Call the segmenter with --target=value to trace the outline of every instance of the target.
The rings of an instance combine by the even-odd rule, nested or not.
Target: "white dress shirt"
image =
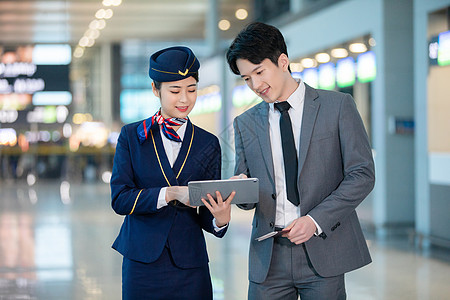
[[[287,194],[285,180],[285,169],[283,155],[280,127],[280,119],[281,113],[274,107],[274,103],[269,103],[269,117],[270,139],[272,154],[275,180],[276,194],[276,213],[275,226],[283,228],[289,225],[293,221],[301,216],[300,211],[300,205],[296,206],[287,199]],[[291,107],[288,112],[291,120],[295,145],[297,152],[297,157],[299,152],[300,138],[305,92],[305,85],[303,81],[299,80],[297,89],[292,93],[286,101],[291,105]],[[314,222],[318,230],[317,234],[321,233],[320,227],[311,216],[308,215]]]
[[[169,139],[163,134],[162,130],[162,126],[158,126],[160,127],[160,133],[165,151],[171,167],[172,167],[176,160],[180,151],[183,142],[177,142]],[[168,205],[165,199],[167,187],[163,187],[160,191],[157,204],[157,209]],[[187,125],[187,122],[180,126],[180,127],[177,131],[177,133],[182,141],[183,141]]]

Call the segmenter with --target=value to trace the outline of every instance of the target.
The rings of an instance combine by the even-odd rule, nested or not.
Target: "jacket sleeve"
[[[235,167],[234,174],[237,175],[244,174],[251,178],[247,164],[247,161],[245,156],[244,147],[242,140],[241,131],[238,124],[238,120],[236,117],[233,123],[234,128],[235,144]],[[250,210],[256,207],[256,203],[251,203],[247,204],[238,204],[237,206],[242,209],[246,210]]]
[[[346,94],[343,98],[340,105],[338,124],[339,128],[338,131],[339,137],[343,171],[343,179],[334,191],[319,204],[308,213],[321,227],[326,234],[330,233],[330,229],[341,220],[352,213],[356,208],[366,197],[374,187],[375,179],[374,163],[372,153],[367,134],[354,101],[350,95]]]
[[[121,131],[116,148],[114,159],[112,175],[110,184],[111,188],[111,204],[114,211],[120,215],[143,214],[153,213],[157,211],[156,204],[161,187],[143,189],[143,188],[136,186],[134,179],[134,172],[131,157],[132,153],[128,139],[129,138],[125,125]]]
[[[221,150],[220,145],[217,138],[215,138],[213,143],[211,143],[211,151],[208,151],[209,147],[207,147],[205,152],[208,156],[211,155],[210,163],[208,167],[208,178],[205,178],[205,180],[217,180],[221,179]],[[201,222],[201,227],[206,231],[218,237],[223,237],[227,231],[228,227],[216,232],[213,225],[213,221],[214,217],[210,212],[205,206],[199,206],[199,214]]]

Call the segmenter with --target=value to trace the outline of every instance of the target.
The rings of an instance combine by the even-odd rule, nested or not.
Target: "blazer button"
[[[273,199],[276,200],[276,194],[273,193],[272,196]]]
[[[269,222],[271,223],[269,224],[272,229],[274,227],[274,223],[273,222]]]

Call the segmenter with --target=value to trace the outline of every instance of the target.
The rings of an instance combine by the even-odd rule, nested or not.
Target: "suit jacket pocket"
[[[330,138],[334,136],[334,132],[330,131],[328,132],[322,132],[315,134],[314,133],[311,139],[311,142],[318,141]]]

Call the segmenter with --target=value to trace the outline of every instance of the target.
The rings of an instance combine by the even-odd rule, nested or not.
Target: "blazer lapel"
[[[300,175],[306,158],[306,157],[310,143],[315,122],[320,105],[319,103],[315,102],[315,100],[318,96],[317,92],[309,86],[305,84],[305,92],[304,107],[301,130],[300,139],[298,170],[298,179]]]
[[[164,148],[161,136],[161,131],[159,130],[159,126],[155,126],[155,130],[151,129],[153,133],[157,152],[157,160],[159,160],[158,166],[154,167],[160,170],[159,171],[165,175],[171,186],[177,186],[178,184],[176,177],[167,157],[167,155]]]
[[[175,176],[177,176],[183,166],[191,144],[191,140],[193,131],[193,127],[192,123],[188,120],[186,129],[182,143],[182,145],[179,153],[173,166],[173,171]]]
[[[270,140],[268,115],[269,109],[269,105],[265,102],[263,102],[258,106],[257,115],[254,119],[255,121],[255,127],[254,125],[256,136],[257,136],[266,167],[269,174],[269,178],[274,187],[275,186],[274,179],[274,174],[272,153]]]

